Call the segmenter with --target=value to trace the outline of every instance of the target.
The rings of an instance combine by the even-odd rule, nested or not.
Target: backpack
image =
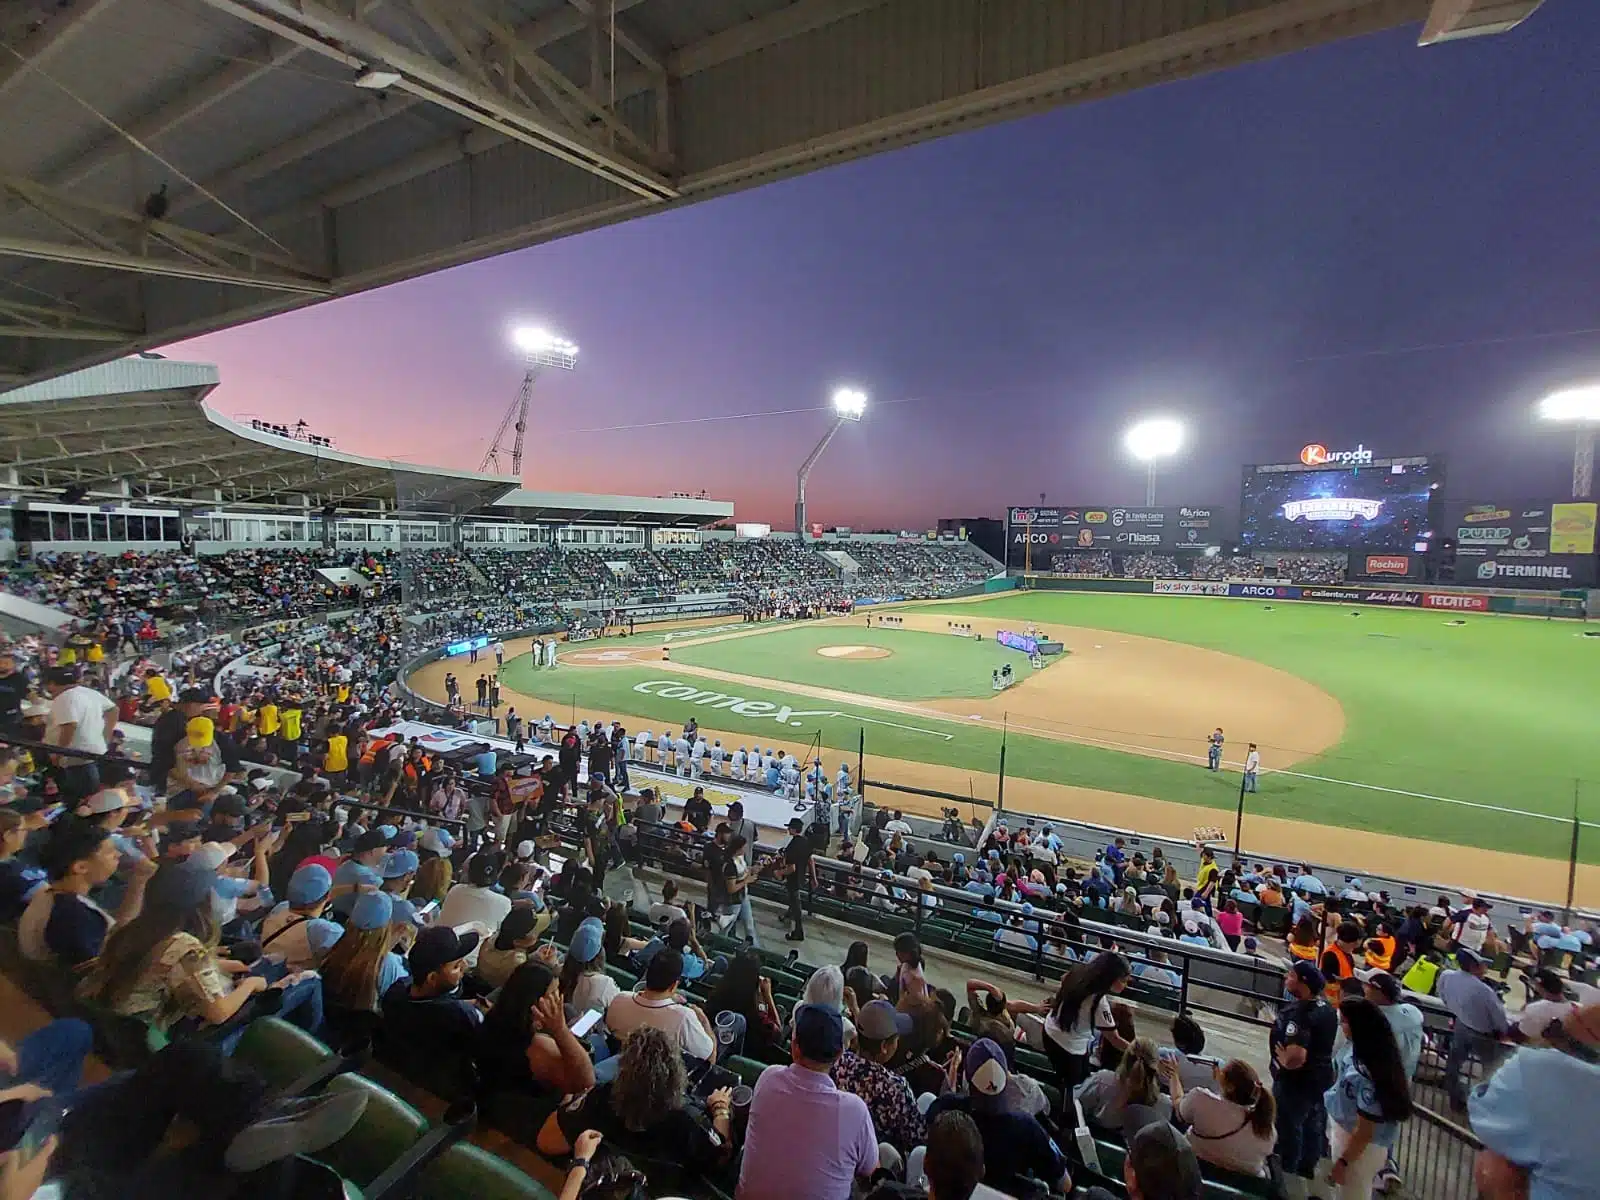
[[[1432,995],[1440,968],[1439,964],[1431,958],[1420,959],[1408,969],[1402,981],[1402,987],[1423,995]]]

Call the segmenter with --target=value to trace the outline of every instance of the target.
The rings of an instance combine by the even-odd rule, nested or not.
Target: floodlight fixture
[[[400,82],[403,76],[397,71],[379,68],[368,68],[357,75],[354,81],[354,85],[365,90],[382,91]]]
[[[511,336],[513,344],[522,352],[529,361],[538,365],[574,370],[579,349],[576,344],[539,327],[524,326],[514,329]]]
[[[840,428],[847,422],[860,423],[868,402],[867,394],[859,388],[844,386],[833,391],[831,402],[834,418],[826,433],[801,465],[797,474],[797,496],[795,508],[795,527],[797,537],[804,538],[810,535],[806,512],[806,486],[810,472]]]
[[[1185,428],[1181,422],[1171,417],[1152,417],[1141,420],[1130,427],[1124,434],[1124,446],[1131,456],[1146,464],[1146,489],[1145,504],[1152,507],[1155,503],[1155,482],[1158,462],[1175,456],[1181,449],[1185,440]]]
[[[1563,424],[1575,427],[1575,444],[1572,475],[1572,495],[1574,499],[1587,499],[1592,492],[1595,431],[1600,425],[1600,383],[1591,383],[1563,389],[1550,393],[1541,399],[1536,408],[1537,418],[1555,424]]]
[[[832,402],[834,410],[842,419],[857,421],[861,420],[867,403],[867,396],[865,392],[852,387],[841,387],[833,393]]]
[[[541,327],[524,325],[512,328],[509,341],[524,356],[524,373],[519,393],[508,408],[480,465],[480,471],[500,471],[502,454],[509,456],[512,474],[520,478],[527,421],[533,387],[543,368],[553,368],[568,371],[575,371],[578,348],[576,344],[558,336]]]

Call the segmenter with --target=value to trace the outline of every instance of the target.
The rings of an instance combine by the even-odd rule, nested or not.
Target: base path
[[[1294,862],[1306,857],[1362,872],[1455,883],[1560,905],[1565,899],[1565,870],[1557,863],[1535,857],[1332,827],[1248,811],[1241,840],[1247,856]],[[1012,811],[1083,821],[1187,840],[1198,825],[1232,825],[1218,810],[1126,794],[1012,777],[1006,780],[1006,808]],[[867,778],[994,800],[994,777],[990,770],[969,770],[869,754],[866,765]],[[407,681],[419,693],[444,703],[444,676],[461,662],[444,658],[415,671]],[[502,688],[506,703],[527,714],[570,710],[572,695],[541,695]],[[869,790],[873,801],[938,818],[940,800]],[[919,711],[914,706],[784,683],[784,689],[863,706]],[[1600,866],[1583,864],[1578,869],[1576,899],[1582,905],[1600,905]],[[581,715],[619,720],[631,730],[652,727],[651,718],[582,702]],[[702,733],[731,747],[750,742],[750,734],[702,727]],[[625,651],[631,661],[659,662],[659,651],[640,647]],[[527,652],[531,638],[507,642],[507,660]],[[720,678],[738,678],[673,663],[674,670]],[[854,755],[829,748],[826,761],[847,760],[855,771]],[[587,644],[581,650],[563,646],[561,662],[578,652],[605,652]],[[547,676],[554,690],[565,686],[560,671]],[[1261,808],[1271,807],[1271,799],[1259,796],[1251,802]],[[774,680],[749,680],[770,687]],[[1041,672],[1045,677],[1066,664]]]

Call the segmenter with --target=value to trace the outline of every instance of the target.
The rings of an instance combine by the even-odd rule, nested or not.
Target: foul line
[[[954,740],[954,735],[918,727],[906,725],[890,721],[867,717],[857,714],[841,712],[835,712],[834,716],[915,732],[948,740]]]

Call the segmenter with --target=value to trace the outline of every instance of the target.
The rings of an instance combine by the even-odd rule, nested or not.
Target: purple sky
[[[1571,441],[1530,421],[1529,406],[1547,386],[1600,374],[1600,335],[1527,337],[1600,325],[1599,77],[1600,3],[1553,0],[1512,35],[1420,51],[1412,27],[989,128],[513,254],[170,347],[169,354],[219,363],[223,382],[211,401],[228,414],[307,420],[347,451],[474,469],[521,379],[505,332],[518,316],[550,325],[582,346],[579,371],[541,380],[527,486],[652,494],[702,488],[736,502],[739,518],[792,526],[793,472],[827,425],[824,413],[592,434],[579,429],[820,405],[838,382],[858,382],[879,404],[860,427],[843,430],[811,478],[811,518],[863,528],[925,528],[941,516],[999,515],[1007,502],[1126,503],[1142,500],[1143,476],[1117,449],[1121,426],[1145,410],[1188,417],[1194,439],[1160,484],[1162,502],[1237,505],[1241,463],[1292,460],[1305,442],[1447,456],[1452,497],[1565,495]],[[1469,345],[1409,355],[1372,352],[1440,343]]]

